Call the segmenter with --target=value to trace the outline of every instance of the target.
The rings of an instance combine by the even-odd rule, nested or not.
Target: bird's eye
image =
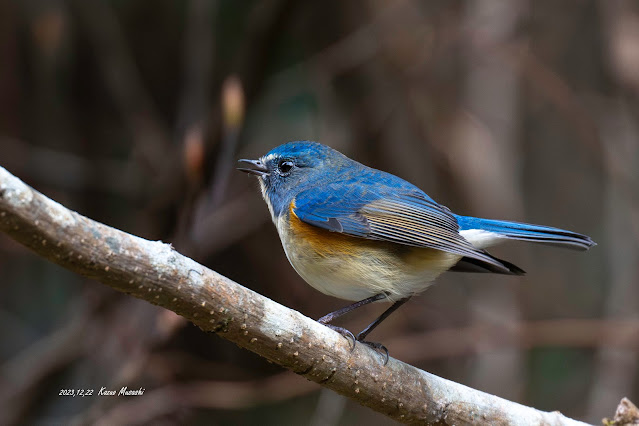
[[[294,163],[292,161],[288,160],[281,160],[278,165],[278,167],[279,171],[283,174],[288,174],[293,167],[294,167]]]

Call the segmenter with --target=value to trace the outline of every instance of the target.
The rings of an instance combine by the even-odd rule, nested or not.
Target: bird
[[[395,175],[366,166],[321,143],[309,141],[294,141],[277,146],[257,160],[241,159],[239,170],[257,177],[261,191],[289,262],[298,274],[312,287],[327,295],[355,302],[316,320],[350,339],[353,349],[357,341],[385,354],[385,365],[388,361],[388,350],[384,345],[366,340],[369,333],[410,298],[426,290],[438,276],[447,271],[484,272],[512,275],[523,275],[524,271],[515,265],[490,254],[484,249],[508,240],[518,240],[584,251],[597,244],[589,237],[575,232],[547,226],[458,215],[437,202],[416,186]],[[347,329],[330,323],[337,318],[367,304],[380,301],[390,302],[391,306],[356,336]]]

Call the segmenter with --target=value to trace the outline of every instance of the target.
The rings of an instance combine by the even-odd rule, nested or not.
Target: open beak
[[[243,163],[250,164],[253,168],[247,168],[239,167],[236,169],[246,173],[255,175],[259,176],[263,176],[268,174],[268,170],[266,166],[259,160],[240,159],[238,162]]]

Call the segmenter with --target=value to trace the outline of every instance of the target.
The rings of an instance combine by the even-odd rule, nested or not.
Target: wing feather
[[[310,190],[298,194],[294,200],[293,211],[298,218],[306,223],[325,229],[357,237],[390,242],[411,246],[432,248],[476,259],[508,272],[507,266],[485,252],[477,249],[459,234],[459,226],[456,219],[449,210],[416,191],[413,187],[408,190],[383,186],[373,186],[355,191],[339,192],[340,185],[332,185],[324,191]]]

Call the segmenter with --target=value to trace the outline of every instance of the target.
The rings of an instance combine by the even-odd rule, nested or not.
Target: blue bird
[[[484,249],[509,239],[520,240],[581,250],[585,250],[596,244],[588,236],[552,227],[507,221],[483,219],[455,214],[412,184],[394,175],[362,165],[331,148],[316,142],[302,141],[287,143],[276,147],[258,160],[238,160],[251,166],[237,169],[258,177],[262,193],[280,237],[286,255],[293,267],[306,282],[324,294],[356,302],[317,320],[348,338],[365,344],[385,353],[387,362],[389,353],[383,345],[366,341],[366,336],[387,317],[411,297],[427,289],[438,276],[448,270],[520,275],[525,272],[513,264],[490,255]],[[329,324],[336,318],[366,304],[381,300],[393,302],[385,312],[355,337],[349,330]]]

